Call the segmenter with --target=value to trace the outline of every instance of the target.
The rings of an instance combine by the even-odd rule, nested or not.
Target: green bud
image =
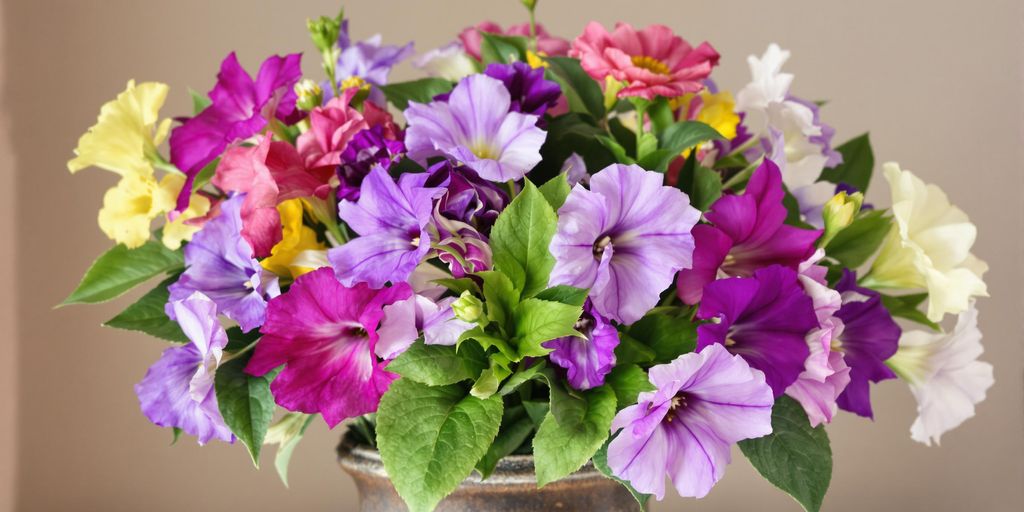
[[[295,85],[294,89],[297,95],[296,106],[301,110],[308,112],[322,104],[323,96],[323,91],[317,82],[307,78],[301,80]]]
[[[521,0],[521,2],[528,10],[533,11],[535,10],[536,6],[538,0]]]
[[[483,302],[478,298],[470,293],[470,291],[465,290],[456,301],[452,303],[452,308],[456,318],[465,322],[473,323],[477,323],[482,321],[484,317],[483,310]]]
[[[823,216],[825,227],[820,243],[822,247],[826,246],[838,233],[847,227],[853,222],[860,210],[863,203],[863,194],[859,192],[849,195],[844,191],[837,194],[824,205],[823,210]]]
[[[307,27],[314,44],[317,49],[322,53],[327,53],[333,48],[337,41],[340,29],[341,17],[333,18],[322,16],[320,18],[307,20]]]

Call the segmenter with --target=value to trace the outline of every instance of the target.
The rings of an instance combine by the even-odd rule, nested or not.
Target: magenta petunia
[[[612,421],[612,432],[620,431],[608,446],[608,464],[614,475],[629,482],[638,492],[654,495],[660,501],[664,496],[666,474],[681,496],[703,498],[724,474],[726,466],[731,462],[730,447],[741,440],[760,437],[772,433],[771,412],[774,401],[772,393],[761,371],[751,368],[742,357],[731,355],[721,345],[711,345],[696,353],[684,354],[670,363],[654,366],[649,371],[649,380],[657,390],[638,394],[638,403],[621,410]]]
[[[550,277],[550,285],[567,285],[589,289],[594,310],[604,317],[628,324],[636,321],[657,304],[660,293],[670,285],[676,272],[691,265],[694,240],[690,232],[701,214],[690,205],[688,197],[676,188],[663,186],[663,175],[634,165],[613,164],[592,176],[589,190],[577,183],[560,209],[556,233],[549,247],[556,261]]]
[[[616,364],[615,349],[619,344],[619,334],[614,326],[594,310],[589,300],[585,305],[583,314],[574,327],[583,337],[575,336],[563,337],[544,343],[544,347],[554,350],[549,354],[550,361],[567,370],[567,378],[571,386],[578,390],[587,390],[604,384],[605,377]]]
[[[266,321],[261,329],[263,334],[245,371],[253,375],[263,375],[280,366],[286,365],[271,384],[271,390],[278,405],[288,410],[310,414],[320,413],[331,428],[345,419],[376,411],[380,398],[398,376],[383,369],[387,362],[379,359],[378,335],[386,306],[408,298],[413,294],[411,288],[404,283],[380,290],[361,283],[349,288],[339,283],[330,268],[322,268],[299,277],[286,293],[269,302]]]

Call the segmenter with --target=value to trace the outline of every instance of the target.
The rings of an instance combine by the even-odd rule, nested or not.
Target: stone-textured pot
[[[641,509],[624,487],[600,474],[590,463],[565,479],[551,483],[540,489],[536,486],[533,457],[528,455],[514,455],[502,459],[491,476],[483,482],[475,471],[450,495],[438,505],[435,512],[525,512],[529,511],[590,512],[635,512]],[[370,447],[355,444],[350,436],[344,436],[337,450],[341,467],[354,478],[360,494],[360,512],[398,512],[408,510],[388,478],[378,452]]]

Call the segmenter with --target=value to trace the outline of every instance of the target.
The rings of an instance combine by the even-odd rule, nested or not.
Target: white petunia
[[[447,45],[429,51],[412,60],[414,67],[422,70],[431,76],[454,81],[458,81],[465,77],[478,72],[475,62],[469,57],[459,42],[454,42]]]

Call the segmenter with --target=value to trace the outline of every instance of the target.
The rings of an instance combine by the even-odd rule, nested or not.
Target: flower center
[[[684,410],[690,405],[691,399],[688,394],[684,392],[681,392],[673,397],[670,404],[668,413],[666,415],[664,420],[666,423],[670,423]]]
[[[486,141],[481,140],[474,143],[469,146],[469,150],[476,156],[481,159],[497,160],[499,156],[499,151]]]
[[[638,55],[636,56],[632,56],[631,60],[634,65],[640,68],[645,69],[655,74],[666,75],[670,74],[670,69],[665,63],[658,59],[648,56]]]
[[[611,244],[612,240],[610,236],[606,235],[596,241],[593,246],[593,255],[596,260],[601,260],[603,254],[606,248]]]

